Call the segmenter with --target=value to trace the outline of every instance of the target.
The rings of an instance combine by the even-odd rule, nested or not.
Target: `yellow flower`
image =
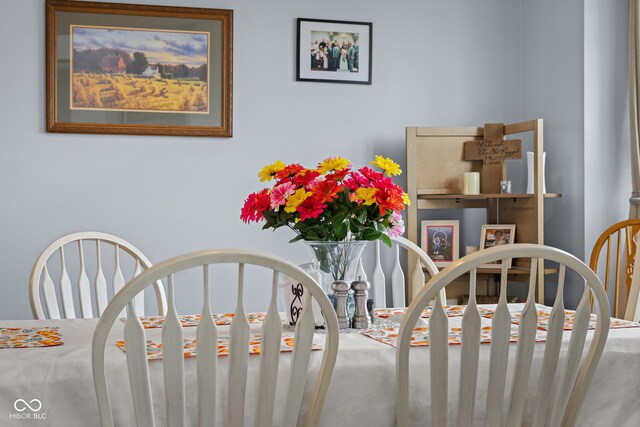
[[[276,173],[285,168],[286,164],[279,160],[274,163],[270,165],[265,166],[259,171],[258,176],[261,182],[269,181],[272,180]]]
[[[325,174],[330,171],[338,171],[346,168],[350,166],[351,162],[347,159],[342,157],[337,156],[335,157],[330,157],[326,159],[318,165],[318,173]]]
[[[400,169],[399,164],[395,163],[392,159],[383,157],[379,155],[375,155],[375,160],[371,162],[371,165],[376,166],[382,169],[388,176],[397,175],[401,174],[402,170]]]
[[[411,202],[408,193],[403,193],[403,194],[402,198],[405,205],[410,206],[411,204]]]
[[[308,192],[303,188],[299,188],[295,193],[288,197],[286,203],[285,208],[285,212],[290,213],[294,213],[299,205],[304,202],[307,198],[311,196],[312,192]]]
[[[376,200],[375,196],[378,189],[374,188],[370,188],[362,187],[356,190],[356,194],[358,198],[362,200],[364,204],[368,206],[373,204]]]

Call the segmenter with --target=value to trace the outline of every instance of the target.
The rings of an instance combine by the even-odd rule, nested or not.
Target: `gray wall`
[[[30,318],[27,289],[30,268],[42,249],[61,235],[80,230],[100,230],[120,235],[137,245],[153,262],[196,249],[224,246],[249,247],[273,252],[297,262],[306,262],[311,254],[299,244],[287,244],[292,235],[285,230],[270,233],[241,223],[238,213],[247,194],[260,188],[256,175],[260,167],[277,159],[311,165],[329,155],[345,155],[357,165],[368,163],[375,153],[390,156],[404,164],[404,127],[411,126],[479,125],[492,121],[514,121],[543,116],[548,157],[548,190],[563,192],[565,197],[549,208],[549,242],[583,256],[584,252],[583,58],[582,53],[583,23],[581,2],[517,2],[506,0],[452,2],[445,0],[387,2],[383,0],[324,1],[321,10],[312,2],[271,1],[137,0],[141,3],[234,9],[234,138],[224,139],[45,134],[44,129],[44,2],[40,0],[10,0],[0,18],[0,34],[6,42],[20,33],[19,43],[3,43],[0,58],[13,58],[19,66],[0,66],[0,80],[7,82],[0,98],[0,225],[1,319]],[[295,20],[298,16],[374,22],[373,86],[294,82]],[[256,287],[247,298],[248,310],[265,308],[260,303],[267,292]],[[186,294],[179,309],[186,311],[199,309],[198,295]],[[226,310],[232,305],[220,301],[213,309]],[[328,127],[319,120],[329,115],[335,119]]]
[[[527,116],[544,118],[544,143],[547,154],[546,165],[546,191],[561,193],[563,198],[547,200],[545,204],[545,243],[566,250],[579,258],[584,259],[584,110],[584,56],[583,51],[584,39],[583,0],[561,1],[544,0],[532,2],[523,0],[522,23],[522,112]],[[548,298],[555,293],[548,285],[545,294]]]
[[[603,230],[615,222],[626,219],[629,207],[628,199],[631,193],[631,171],[629,133],[628,72],[628,1],[604,2],[593,0],[586,0],[585,5],[585,106],[585,178],[584,183],[585,205],[585,258],[589,258],[593,245]]]

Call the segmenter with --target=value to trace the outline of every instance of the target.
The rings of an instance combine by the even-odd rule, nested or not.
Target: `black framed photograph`
[[[297,64],[296,81],[305,81],[364,84],[370,85],[372,81],[372,23],[368,22],[339,21],[331,20],[298,18],[297,23]]]
[[[433,261],[437,267],[445,267],[457,260],[459,257],[459,220],[425,220],[421,222],[422,233],[421,231],[421,238],[422,248]]]
[[[230,137],[232,133],[232,56],[233,14],[231,10],[54,0],[47,0],[47,62],[46,116],[48,132],[167,135]]]

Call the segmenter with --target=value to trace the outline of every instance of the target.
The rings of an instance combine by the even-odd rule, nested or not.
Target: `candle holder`
[[[500,181],[501,191],[502,194],[511,194],[511,181],[509,180],[503,180],[505,181]]]

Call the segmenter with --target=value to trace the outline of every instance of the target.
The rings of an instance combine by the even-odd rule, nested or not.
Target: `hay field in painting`
[[[206,83],[195,80],[185,80],[137,77],[132,75],[112,74],[101,74],[80,72],[73,75],[72,98],[73,108],[80,109],[157,111],[180,112],[201,112],[206,113],[208,109],[208,87]]]
[[[72,44],[70,87],[70,109],[189,113],[209,113],[208,73],[209,61],[209,33],[143,29],[72,26]]]

